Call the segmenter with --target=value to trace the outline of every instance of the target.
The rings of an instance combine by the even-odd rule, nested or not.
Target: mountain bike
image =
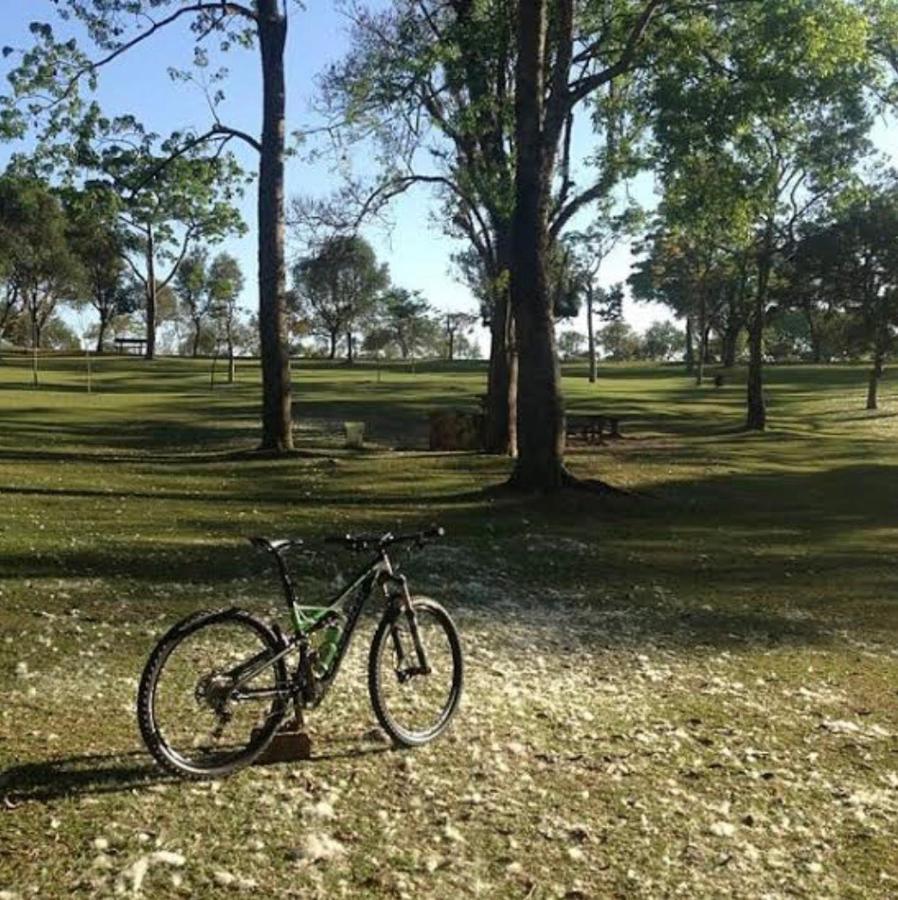
[[[292,708],[299,724],[305,711],[319,707],[336,679],[365,606],[374,594],[381,591],[386,604],[368,653],[368,691],[377,720],[396,745],[413,748],[433,740],[446,729],[456,711],[463,688],[463,656],[459,635],[447,611],[437,601],[410,595],[407,579],[393,565],[388,550],[404,545],[420,548],[445,534],[441,527],[409,534],[349,535],[324,539],[352,552],[371,554],[369,562],[327,603],[311,606],[300,603],[286,560],[288,552],[306,547],[301,539],[250,538],[250,543],[274,557],[293,631],[287,637],[276,622],[269,624],[238,608],[196,612],[176,624],[161,638],[148,659],[139,686],[137,708],[140,730],[147,747],[160,766],[179,775],[197,779],[222,777],[252,763],[264,752]]]

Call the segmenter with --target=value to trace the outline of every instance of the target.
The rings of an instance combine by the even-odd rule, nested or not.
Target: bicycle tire
[[[166,770],[182,777],[199,780],[222,777],[250,765],[268,746],[284,717],[287,705],[286,697],[274,697],[263,727],[252,731],[243,750],[231,754],[226,762],[207,766],[192,764],[168,743],[156,715],[156,693],[160,678],[171,655],[185,640],[200,631],[220,624],[235,624],[246,628],[257,636],[261,644],[274,654],[282,648],[282,640],[269,626],[245,611],[236,609],[203,611],[192,614],[174,625],[156,644],[143,670],[137,697],[137,712],[140,731],[145,745],[158,764]],[[273,664],[277,686],[286,688],[289,680],[283,658]]]
[[[374,635],[369,653],[368,668],[368,687],[373,709],[380,725],[397,745],[408,748],[421,746],[435,739],[448,727],[456,712],[463,692],[464,676],[464,663],[460,637],[448,612],[437,602],[429,598],[415,597],[411,601],[417,617],[428,616],[441,627],[447,639],[451,657],[452,673],[446,700],[432,724],[421,730],[411,730],[402,726],[396,719],[385,696],[382,661],[386,642],[392,638],[393,630],[405,615],[404,610],[394,609],[383,617]]]

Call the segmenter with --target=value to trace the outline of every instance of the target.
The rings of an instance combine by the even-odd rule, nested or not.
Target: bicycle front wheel
[[[269,627],[242,610],[199,613],[174,626],[158,643],[145,666],[138,693],[138,718],[143,739],[155,759],[164,767],[180,775],[195,778],[221,777],[251,763],[267,746],[284,716],[288,678],[283,659],[273,661],[282,644]],[[248,668],[259,671],[246,681],[241,678]]]
[[[412,605],[419,640],[426,662],[424,667],[412,632],[410,616],[403,610],[396,610],[384,617],[375,633],[370,651],[368,668],[369,690],[374,711],[381,726],[397,744],[407,747],[419,746],[433,740],[446,729],[456,711],[463,689],[463,658],[459,635],[448,613],[437,602],[424,598],[413,598]]]

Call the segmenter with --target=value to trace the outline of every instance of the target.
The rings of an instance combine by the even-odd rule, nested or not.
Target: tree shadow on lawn
[[[492,502],[489,489],[423,495],[414,493],[326,494],[295,500],[284,483],[254,497],[286,505],[258,520],[178,519],[188,534],[206,534],[203,544],[183,540],[135,546],[124,536],[82,547],[59,546],[36,553],[25,548],[4,555],[4,572],[13,578],[99,576],[109,579],[112,594],[120,579],[155,588],[150,596],[134,605],[158,604],[170,585],[178,602],[186,598],[191,585],[212,585],[249,577],[267,590],[276,586],[269,563],[239,539],[250,533],[295,534],[315,540],[332,531],[398,529],[412,530],[435,521],[448,529],[447,543],[461,554],[450,566],[462,594],[466,579],[500,584],[512,595],[519,585],[528,595],[556,590],[588,597],[625,596],[634,583],[640,588],[657,585],[696,606],[710,602],[725,620],[700,629],[712,638],[741,631],[789,634],[797,607],[819,618],[824,609],[845,623],[869,621],[877,593],[888,598],[888,559],[881,550],[883,529],[894,529],[898,492],[898,465],[866,464],[821,470],[724,474],[667,482],[657,487],[658,500],[599,498],[578,493],[539,499],[514,496]],[[420,558],[422,575],[447,572],[445,564],[429,562],[426,551]],[[319,510],[329,507],[345,510],[338,527],[322,520]],[[654,631],[680,628],[662,615],[652,618]],[[341,564],[354,569],[368,560],[340,555]],[[773,617],[769,624],[748,621],[749,613]],[[346,509],[359,509],[358,521],[346,523]],[[814,639],[809,629],[797,629],[796,639]],[[237,494],[231,502],[252,502],[253,496]],[[289,508],[292,502],[310,508],[308,514]],[[221,535],[221,542],[208,542],[210,529]]]

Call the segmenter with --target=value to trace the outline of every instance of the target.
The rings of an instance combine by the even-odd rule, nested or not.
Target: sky
[[[108,116],[133,112],[147,128],[163,135],[180,128],[205,128],[211,119],[203,94],[193,85],[171,82],[168,66],[189,67],[193,43],[186,19],[168,27],[100,71],[97,98]],[[426,187],[413,189],[392,204],[392,229],[369,229],[363,233],[389,268],[394,284],[420,292],[438,309],[475,311],[476,303],[468,290],[453,278],[450,256],[463,246],[444,237],[430,216],[437,207],[432,194]],[[287,49],[287,132],[321,124],[313,109],[318,74],[344,56],[348,48],[348,26],[329,0],[306,0],[305,8],[292,7]],[[220,117],[225,123],[257,135],[261,121],[261,76],[257,50],[236,49],[213,59],[213,66],[224,63],[229,70]],[[32,44],[27,24],[35,20],[51,22],[59,37],[77,37],[84,48],[90,48],[78,26],[60,21],[50,0],[0,0],[0,43],[23,49]],[[243,306],[257,308],[255,188],[251,184],[240,207],[249,229],[243,238],[231,238],[222,246],[239,258],[247,280]],[[286,176],[288,198],[300,194],[325,195],[340,182],[327,161],[288,160]],[[622,244],[604,261],[598,280],[606,285],[626,279],[632,262],[628,244]],[[626,301],[623,315],[637,329],[644,329],[651,321],[670,317],[664,307]],[[898,143],[894,126],[879,125],[876,141],[898,160]],[[632,187],[640,202],[650,203],[653,196],[651,176],[641,176]],[[231,145],[247,170],[257,167],[253,151],[233,141]],[[12,152],[28,152],[28,141],[0,146],[0,168]],[[0,74],[13,65],[15,56],[0,62]],[[304,249],[291,244],[287,251],[293,258]],[[578,138],[584,152],[590,136],[584,132]],[[486,332],[477,334],[484,351],[488,348]],[[585,330],[583,321],[563,325]],[[369,167],[359,158],[360,175]]]

